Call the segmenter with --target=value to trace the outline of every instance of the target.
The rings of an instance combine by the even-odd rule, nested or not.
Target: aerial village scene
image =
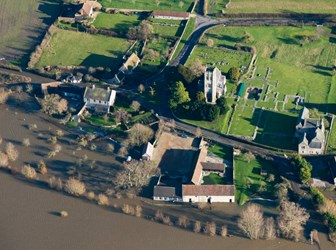
[[[265,249],[336,249],[336,0],[0,0],[0,250],[113,249],[250,249],[254,250]]]

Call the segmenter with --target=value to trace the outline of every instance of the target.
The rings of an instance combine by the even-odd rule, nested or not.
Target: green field
[[[106,121],[102,116],[92,116],[90,117],[86,117],[85,120],[89,121],[92,125],[99,126],[110,126],[115,125],[115,121],[113,117],[109,117]]]
[[[141,10],[163,10],[172,11],[183,12],[190,11],[192,7],[193,1],[194,0],[186,0],[182,1],[183,5],[179,5],[180,0],[162,0],[158,2],[159,1],[153,0],[110,0],[98,0],[102,5],[103,7],[108,8],[132,9]]]
[[[232,0],[228,8],[224,9],[225,13],[283,13],[287,12],[308,13],[336,13],[336,2],[333,0],[266,0]],[[221,11],[220,6],[215,9],[219,12]],[[215,2],[221,2],[225,0],[218,0]]]
[[[106,29],[110,29],[115,32],[119,34],[125,35],[131,27],[137,26],[140,22],[141,21],[138,15],[134,15],[114,14],[100,13],[97,17],[93,24],[97,29],[101,28]]]
[[[229,134],[235,135],[248,136],[250,137],[253,136],[259,117],[260,109],[253,109],[252,107],[248,107],[238,106],[235,111],[233,117],[232,123],[230,129]]]
[[[44,51],[40,60],[36,66],[38,68],[48,65],[75,66],[90,66],[97,67],[99,66],[112,68],[114,71],[118,68],[123,59],[121,58],[130,45],[128,41],[124,39],[103,36],[101,35],[92,35],[80,32],[57,30],[53,36],[50,45]]]
[[[211,145],[208,149],[208,151],[218,156],[223,159],[227,160],[228,161],[232,161],[233,153],[233,151],[231,147],[226,147],[216,144],[215,145]]]
[[[152,25],[154,29],[154,33],[158,34],[163,37],[177,37],[181,34],[181,30],[180,26],[182,22],[178,23],[180,24],[173,24],[178,26],[171,26],[160,24],[153,23]]]
[[[262,159],[258,157],[254,160],[248,162],[241,156],[236,156],[234,159],[235,165],[234,169],[235,173],[235,198],[237,202],[241,205],[245,203],[248,199],[258,197],[266,198],[270,199],[274,198],[274,186],[275,182],[267,181],[268,176],[260,176],[261,167],[267,171],[267,175],[272,174],[276,177],[277,175],[276,167],[273,162]]]
[[[328,150],[332,151],[336,151],[336,125],[335,120],[331,131],[329,137],[328,146]]]

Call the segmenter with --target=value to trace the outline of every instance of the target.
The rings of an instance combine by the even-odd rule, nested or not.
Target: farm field
[[[116,1],[112,0],[99,0],[103,7],[108,8],[132,9],[141,10],[162,10],[173,11],[182,12],[191,11],[193,0],[184,0],[182,3],[184,4],[179,4],[180,0],[163,0],[159,2],[159,4],[154,0],[138,0],[134,1],[126,0],[120,0]]]
[[[97,29],[101,28],[105,29],[109,29],[119,34],[126,35],[129,29],[130,28],[138,25],[141,21],[139,16],[137,15],[131,15],[119,14],[121,13],[114,14],[100,13],[97,17],[93,24]]]
[[[234,166],[235,175],[235,198],[238,204],[243,205],[248,199],[253,198],[260,197],[270,199],[274,198],[274,181],[268,180],[268,177],[271,173],[275,178],[277,175],[276,169],[272,162],[265,160],[259,157],[249,162],[241,155],[234,157],[235,167]],[[267,171],[267,175],[263,177],[260,173],[262,168]]]
[[[92,35],[80,32],[57,30],[53,36],[48,48],[44,50],[40,60],[36,66],[38,68],[48,65],[75,66],[111,67],[112,69],[116,69],[122,61],[122,57],[124,53],[130,45],[128,41],[124,39],[112,37],[107,37],[100,35]]]
[[[332,0],[296,0],[236,0],[232,0],[228,8],[223,10],[227,13],[282,13],[286,12],[311,13],[336,13],[336,2]],[[221,12],[221,9],[217,7],[217,11]],[[215,2],[220,2],[219,0]]]
[[[34,49],[35,45],[39,44],[41,39],[48,27],[58,15],[60,8],[60,0],[43,0],[39,1],[35,0],[1,0],[0,7],[0,57],[5,57],[19,65],[26,66],[28,61],[30,52]]]

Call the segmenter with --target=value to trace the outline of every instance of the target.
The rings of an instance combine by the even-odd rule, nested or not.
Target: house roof
[[[201,162],[204,162],[207,155],[207,147],[202,147],[199,151],[197,156],[194,171],[191,180],[192,183],[196,185],[199,185],[201,181],[202,170],[202,166]]]
[[[154,186],[153,196],[156,197],[176,197],[176,192],[175,187],[163,186]]]
[[[145,146],[143,150],[143,155],[147,154],[148,156],[152,157],[154,151],[154,147],[149,141]]]
[[[189,13],[187,12],[178,12],[168,11],[164,11],[154,10],[152,13],[153,16],[163,16],[172,17],[187,18],[189,17]]]
[[[203,162],[201,163],[203,171],[218,171],[225,172],[225,164],[221,163],[215,163],[207,162]]]
[[[78,14],[86,16],[90,15],[90,11],[91,12],[93,7],[91,3],[89,3],[85,2],[82,6],[83,7],[79,10]]]
[[[115,91],[110,89],[97,88],[93,86],[92,88],[86,88],[84,98],[88,99],[92,99],[100,101],[104,101],[105,102],[109,101],[113,91]]]
[[[182,185],[182,195],[185,196],[234,196],[234,185]]]
[[[140,62],[140,58],[136,55],[138,54],[132,53],[131,55],[124,64],[124,65],[127,69],[129,67],[133,67],[135,66]]]

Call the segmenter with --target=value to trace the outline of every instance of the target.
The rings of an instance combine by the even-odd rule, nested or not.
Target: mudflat
[[[173,227],[163,225],[143,219],[112,212],[94,204],[53,191],[37,187],[31,184],[20,181],[8,174],[0,172],[0,235],[1,249],[11,250],[24,249],[46,249],[50,250],[57,249],[135,249],[242,249],[293,249],[302,250],[317,249],[317,247],[302,243],[295,243],[285,240],[263,241],[252,241],[244,238],[232,237],[224,239],[218,236],[211,237],[186,231]],[[325,235],[320,235],[322,249],[332,249],[333,245],[326,241]],[[66,219],[54,214],[64,209],[70,214]]]

